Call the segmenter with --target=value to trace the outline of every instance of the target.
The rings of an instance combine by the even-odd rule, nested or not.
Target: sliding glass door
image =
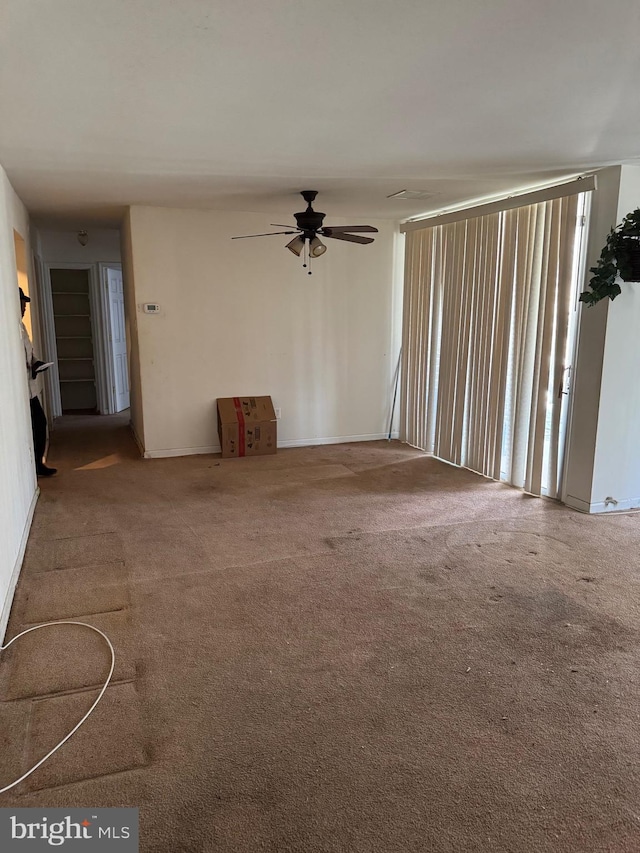
[[[587,193],[580,193],[407,233],[403,335],[403,376],[401,402],[401,438],[445,460],[520,487],[531,493],[559,496],[567,409],[567,392],[573,348]]]

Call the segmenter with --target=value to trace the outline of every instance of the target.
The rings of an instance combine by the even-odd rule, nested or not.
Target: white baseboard
[[[388,434],[368,434],[366,435],[359,435],[278,441],[277,448],[287,448],[346,443],[388,439]],[[143,451],[144,458],[164,458],[194,455],[216,454],[221,452],[220,444],[208,446],[185,448],[177,448]],[[398,433],[394,432],[391,437],[398,440]]]
[[[388,438],[388,433],[383,434],[369,434],[306,439],[292,440],[284,440],[278,442],[278,448],[300,447],[321,445],[338,444],[368,441],[383,440]],[[392,433],[392,438],[398,438],[398,433]]]
[[[568,506],[581,512],[591,514],[617,512],[636,509],[640,511],[640,497],[620,500],[615,503],[611,501],[604,501],[588,503],[583,500],[567,495],[564,502]]]
[[[221,451],[220,445],[212,445],[212,446],[181,448],[176,448],[144,451],[143,455],[145,459],[178,457],[182,456],[211,454],[220,453]]]
[[[570,495],[566,495],[563,501],[565,505],[580,512],[586,513],[590,513],[589,504],[581,499],[574,497]]]
[[[0,618],[0,645],[4,640],[7,626],[13,601],[15,591],[22,566],[25,552],[35,510],[40,491],[39,487],[36,487],[28,513],[19,548],[6,595],[2,608],[2,612]]]

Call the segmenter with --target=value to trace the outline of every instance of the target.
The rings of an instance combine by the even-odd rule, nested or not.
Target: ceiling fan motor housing
[[[317,191],[302,191],[301,194],[308,205],[305,211],[294,214],[298,228],[304,231],[308,235],[313,236],[322,226],[323,221],[325,217],[324,213],[313,211],[311,204],[317,195]]]

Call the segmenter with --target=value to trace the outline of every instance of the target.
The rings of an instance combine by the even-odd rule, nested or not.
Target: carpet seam
[[[0,700],[0,704],[9,704],[28,701],[30,703],[49,700],[48,699],[75,695],[93,691],[100,690],[104,682],[98,683],[77,688],[70,688],[66,690],[52,692],[44,694],[33,694],[26,696],[22,696],[5,699]],[[110,683],[107,692],[113,686],[131,684],[135,684],[137,680],[137,676],[132,678],[113,680]]]

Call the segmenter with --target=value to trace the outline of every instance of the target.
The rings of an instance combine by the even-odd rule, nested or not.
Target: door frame
[[[573,392],[576,381],[577,360],[582,318],[581,304],[579,300],[581,291],[585,284],[587,269],[587,258],[589,246],[589,232],[591,221],[592,193],[588,191],[585,195],[585,207],[582,221],[580,225],[580,241],[577,274],[577,284],[573,309],[575,312],[570,369],[565,427],[564,445],[561,449],[563,453],[563,460],[559,493],[559,499],[563,504],[567,504],[567,476],[570,456],[572,451],[572,442],[575,398]]]
[[[39,332],[39,336],[37,352],[44,361],[54,361],[53,367],[42,375],[44,390],[42,397],[43,408],[49,421],[53,421],[53,404],[54,394],[59,391],[59,385],[56,378],[57,374],[57,359],[55,349],[51,351],[48,341],[46,328],[47,318],[46,295],[44,283],[46,276],[44,263],[40,255],[33,251],[32,258],[34,277],[34,286],[31,293],[32,301],[31,306],[33,322],[34,304]],[[33,297],[35,292],[36,298],[35,304]]]
[[[111,414],[110,401],[107,366],[107,346],[108,338],[105,313],[99,282],[98,265],[93,263],[46,262],[43,286],[43,305],[44,337],[50,360],[54,361],[51,389],[52,393],[51,406],[54,419],[62,415],[58,361],[51,281],[51,270],[60,269],[86,270],[88,273],[92,336],[95,371],[97,407],[99,414]]]
[[[100,284],[99,292],[102,309],[102,315],[104,319],[104,352],[106,383],[107,409],[106,413],[111,414],[116,413],[115,385],[113,348],[112,341],[111,316],[107,272],[108,268],[122,271],[122,263],[100,262],[97,264]]]

